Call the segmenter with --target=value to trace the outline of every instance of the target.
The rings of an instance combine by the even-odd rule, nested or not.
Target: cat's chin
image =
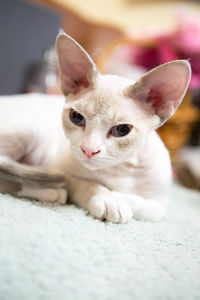
[[[111,163],[99,163],[88,160],[89,161],[80,161],[83,166],[87,169],[91,170],[92,171],[104,169],[111,167],[119,163],[114,162],[114,163],[109,162]]]
[[[87,161],[89,162],[81,162],[82,165],[87,169],[93,171],[104,168],[106,167],[98,165],[91,163],[93,162]]]
[[[91,171],[95,171],[101,169],[99,167],[87,165],[85,164],[82,165],[87,169]]]

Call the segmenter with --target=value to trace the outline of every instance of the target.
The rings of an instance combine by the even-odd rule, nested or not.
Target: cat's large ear
[[[71,93],[75,94],[79,92],[82,87],[87,88],[91,87],[94,83],[98,73],[96,66],[86,51],[74,40],[69,36],[63,33],[58,35],[56,42],[56,47],[59,65],[60,76],[61,82],[61,86],[62,90],[65,95]]]
[[[125,95],[139,101],[142,105],[146,105],[150,112],[159,116],[160,118],[160,123],[158,126],[162,125],[164,122],[172,116],[178,107],[182,100],[187,90],[190,81],[191,75],[191,68],[189,63],[185,60],[176,60],[171,62],[164,64],[150,71],[140,78],[136,83],[131,86],[125,91]]]

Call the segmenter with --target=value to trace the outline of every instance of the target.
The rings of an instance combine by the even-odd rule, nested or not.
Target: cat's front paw
[[[106,220],[115,223],[126,223],[132,219],[133,215],[131,208],[126,204],[117,200],[114,196],[113,198],[112,192],[108,194],[102,194],[93,196],[89,203],[89,207],[88,208],[90,213],[95,217],[102,220]]]

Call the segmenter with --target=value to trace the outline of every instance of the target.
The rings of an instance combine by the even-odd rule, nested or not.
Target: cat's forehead
[[[96,92],[102,92],[106,93],[111,94],[123,93],[124,90],[135,82],[127,78],[122,77],[115,75],[103,75],[99,77],[99,81],[98,79],[95,86],[96,88]]]
[[[126,117],[126,112],[121,108],[116,105],[107,102],[103,100],[98,98],[96,99],[92,98],[87,100],[76,104],[75,106],[75,110],[82,114],[89,120],[101,120],[101,122],[105,121],[106,122],[108,120],[112,122],[119,122],[123,121]]]
[[[88,119],[92,119],[97,116],[101,115],[104,119],[107,118],[114,121],[114,120],[119,121],[125,118],[127,113],[127,109],[125,101],[126,101],[124,94],[124,90],[130,85],[130,81],[126,79],[111,75],[104,75],[98,81],[93,89],[87,93],[80,95],[79,99],[77,98],[73,106],[76,110],[85,115]]]

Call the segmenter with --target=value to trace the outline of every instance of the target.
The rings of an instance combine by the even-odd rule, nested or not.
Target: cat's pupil
[[[113,126],[111,129],[111,134],[115,137],[121,137],[126,135],[131,131],[132,127],[131,125],[127,124],[120,124],[122,125]]]
[[[72,109],[71,108],[70,115],[70,119],[72,122],[73,123],[76,125],[80,126],[84,126],[85,124],[85,119],[81,114],[76,111]]]

